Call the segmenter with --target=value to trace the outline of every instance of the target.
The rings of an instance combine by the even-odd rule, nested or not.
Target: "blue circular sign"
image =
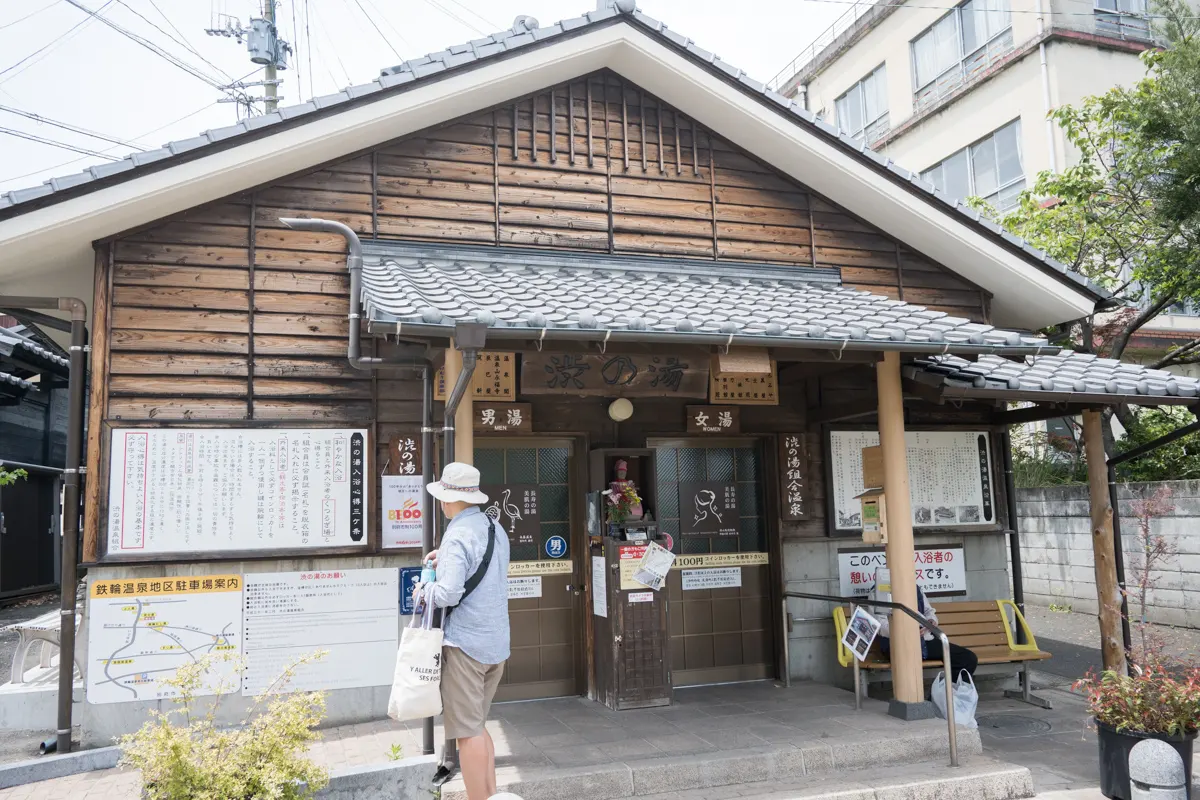
[[[552,558],[561,558],[566,554],[567,548],[567,543],[564,537],[556,535],[551,537],[546,541],[545,548],[547,555]]]

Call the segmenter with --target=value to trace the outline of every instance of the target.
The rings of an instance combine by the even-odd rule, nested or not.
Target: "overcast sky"
[[[35,185],[49,177],[71,173],[104,160],[16,137],[6,129],[120,157],[133,149],[21,116],[13,110],[35,114],[148,149],[237,121],[235,105],[217,102],[222,92],[77,8],[103,9],[102,16],[222,83],[254,70],[243,43],[205,33],[224,12],[246,23],[259,12],[259,0],[0,0],[0,192]],[[595,8],[593,0],[283,0],[277,10],[282,33],[297,49],[280,91],[286,104],[372,80],[382,67],[509,27],[517,14],[531,14],[545,25]],[[639,7],[760,80],[768,80],[849,6],[842,0],[644,0]]]

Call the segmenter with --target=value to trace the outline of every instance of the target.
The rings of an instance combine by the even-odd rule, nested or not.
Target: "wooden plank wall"
[[[669,257],[748,261],[840,270],[845,283],[982,322],[988,319],[987,294],[740,151],[677,110],[608,72],[597,74],[189,212],[117,237],[100,248],[97,299],[112,298],[96,342],[108,344],[108,392],[92,398],[107,406],[91,420],[127,424],[188,421],[234,424],[238,421],[377,425],[377,442],[416,431],[420,415],[420,385],[410,373],[359,373],[346,363],[348,283],[342,237],[286,230],[279,217],[322,216],[347,223],[364,237]],[[800,422],[773,411],[747,410],[747,429],[791,430]],[[100,448],[89,448],[89,466],[98,467]]]

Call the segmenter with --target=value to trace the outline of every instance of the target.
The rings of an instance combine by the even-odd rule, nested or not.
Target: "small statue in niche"
[[[642,501],[637,491],[636,483],[627,479],[628,465],[624,459],[618,459],[614,465],[615,479],[610,482],[610,489],[604,492],[608,500],[608,522],[620,523],[630,520],[639,520],[643,518],[643,512]]]

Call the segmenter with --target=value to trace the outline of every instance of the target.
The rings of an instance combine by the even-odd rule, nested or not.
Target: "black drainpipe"
[[[1122,539],[1121,520],[1116,473],[1117,466],[1140,458],[1170,443],[1200,431],[1200,405],[1191,407],[1192,414],[1198,417],[1196,421],[1127,452],[1107,459],[1107,476],[1110,501],[1113,511],[1114,547],[1114,561],[1121,598],[1121,611],[1123,644],[1127,654],[1132,650],[1131,630],[1128,613],[1128,600],[1126,592],[1126,579]]]
[[[1025,610],[1023,587],[1023,571],[1015,481],[1013,469],[1011,436],[1007,426],[1001,434],[1007,512],[1010,531],[1010,546],[1013,587],[1013,601],[1023,615]],[[1023,644],[1025,639],[1024,631],[1020,626],[1016,626],[1017,643]]]

